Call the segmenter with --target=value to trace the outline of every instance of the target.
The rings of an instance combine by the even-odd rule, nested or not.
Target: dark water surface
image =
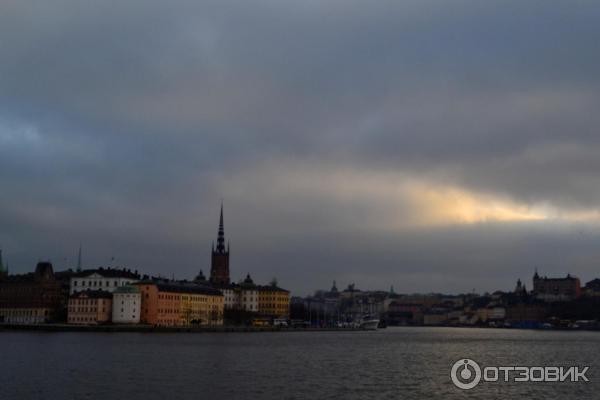
[[[132,333],[58,333],[0,332],[0,399],[128,399],[421,399],[425,398],[456,399],[493,399],[497,398],[546,399],[600,399],[600,332],[562,332],[449,328],[390,328],[374,332],[323,332],[162,334]],[[452,365],[457,359],[470,357],[484,365],[564,365],[590,365],[589,383],[484,383],[466,393],[454,387],[449,374]]]

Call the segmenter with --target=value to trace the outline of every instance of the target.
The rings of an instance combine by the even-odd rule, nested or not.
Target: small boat
[[[359,325],[359,328],[365,330],[377,330],[380,322],[379,318],[375,318],[370,316],[364,316],[362,320]]]

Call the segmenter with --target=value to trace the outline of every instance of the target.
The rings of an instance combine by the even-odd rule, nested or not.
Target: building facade
[[[255,285],[249,274],[247,276],[242,282],[236,284],[234,283],[227,285],[218,286],[224,296],[224,308],[227,310],[241,310],[251,312],[259,312],[259,286]]]
[[[533,280],[533,292],[535,297],[540,300],[547,302],[572,301],[580,297],[581,295],[581,285],[579,279],[570,275],[564,278],[554,278],[540,277],[536,270]]]
[[[141,293],[139,287],[134,285],[124,286],[119,287],[113,292],[112,313],[112,322],[116,324],[137,324],[140,322],[141,308]]]
[[[258,301],[258,310],[259,314],[276,318],[289,318],[290,302],[290,292],[277,286],[272,284],[267,286],[259,286]]]
[[[586,283],[586,285],[583,291],[586,297],[600,297],[600,279],[595,279]]]
[[[89,290],[74,293],[69,299],[68,308],[68,318],[67,322],[70,324],[91,325],[95,325],[110,322],[112,313],[112,293],[102,290]]]
[[[33,273],[17,275],[3,275],[0,281],[0,323],[36,324],[50,322],[60,322],[66,320],[66,310],[68,294],[68,280],[62,279],[60,275],[54,273],[52,264],[48,262],[40,262]]]
[[[202,285],[186,283],[144,281],[136,284],[140,290],[142,298],[141,316],[140,321],[145,324],[160,326],[218,325],[223,325],[224,300],[221,291]]]
[[[69,292],[71,295],[78,291],[95,290],[103,290],[111,293],[119,287],[130,285],[140,280],[140,275],[136,272],[125,269],[116,269],[108,267],[110,268],[102,268],[86,270],[75,273],[70,280],[70,290]]]

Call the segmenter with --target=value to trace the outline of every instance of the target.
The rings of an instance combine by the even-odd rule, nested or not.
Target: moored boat
[[[380,322],[379,318],[375,318],[370,316],[365,316],[360,323],[359,327],[364,330],[377,330]]]

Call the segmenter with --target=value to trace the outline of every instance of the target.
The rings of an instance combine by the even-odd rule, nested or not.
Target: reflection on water
[[[209,333],[195,334],[93,333],[56,333],[0,332],[0,399],[325,399],[421,399],[426,397],[450,399],[529,398],[591,399],[600,396],[600,381],[596,381],[600,350],[600,332],[562,332],[445,328],[390,328],[374,332]],[[589,383],[509,383],[483,384],[468,392],[463,392],[452,385],[449,374],[452,365],[458,358],[470,357],[484,365],[590,365]]]

